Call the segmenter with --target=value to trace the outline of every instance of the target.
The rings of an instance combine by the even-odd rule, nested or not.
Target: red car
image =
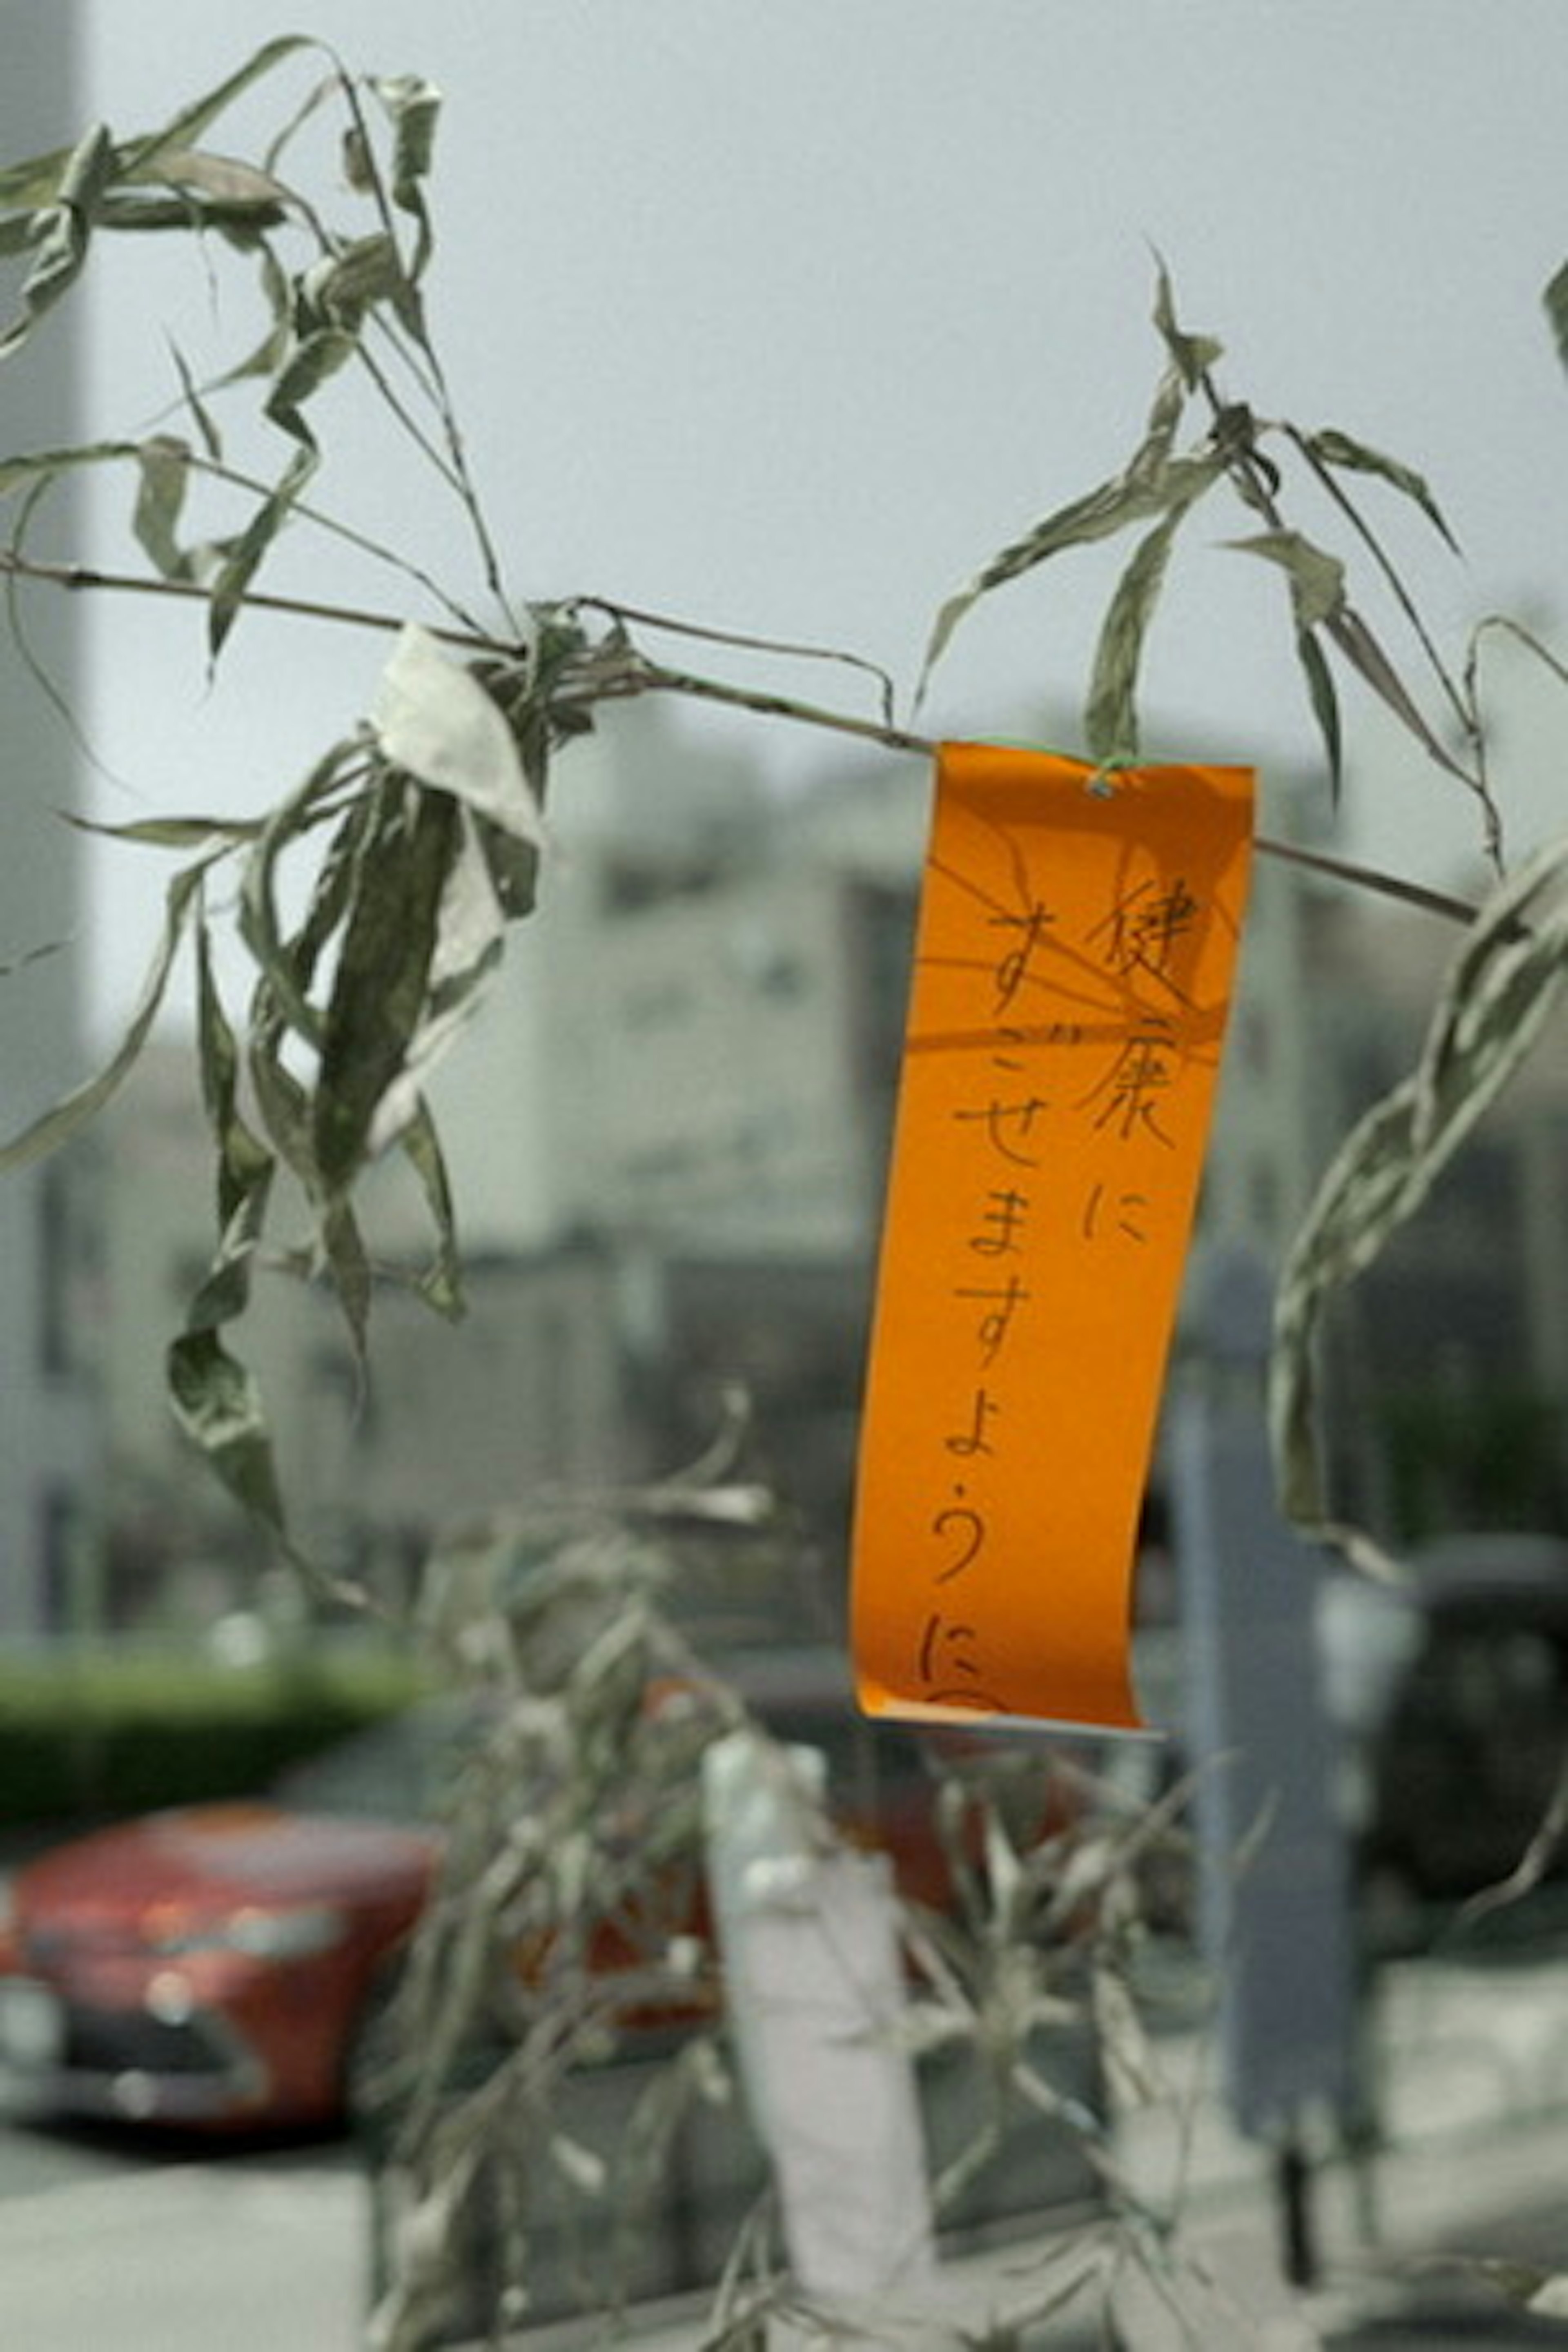
[[[432,1882],[440,1852],[431,1800],[469,1724],[451,1706],[414,1710],[359,1736],[287,1778],[274,1800],[216,1803],[156,1813],[65,1843],[18,1868],[0,1893],[0,2088],[32,2108],[214,2129],[327,2124],[344,2113],[356,2053]],[[889,1851],[904,1897],[934,1908],[952,1900],[946,1860],[933,1823],[933,1782],[913,1738],[857,1720],[838,1660],[784,1651],[752,1663],[742,1686],[775,1734],[825,1748],[849,1836]],[[627,1964],[608,1929],[595,1956],[605,1969]],[[1053,1782],[1048,1806],[1060,1827],[1065,1787]],[[704,1933],[700,1894],[690,1928]]]
[[[277,1800],[216,1803],[153,1814],[61,1845],[18,1868],[5,1889],[0,1921],[0,2084],[33,2108],[200,2126],[301,2126],[331,2120],[341,2112],[355,2032],[375,1996],[383,1966],[410,1931],[430,1883],[438,1848],[410,1786],[428,1741],[417,1715],[376,1727],[283,1783]]]

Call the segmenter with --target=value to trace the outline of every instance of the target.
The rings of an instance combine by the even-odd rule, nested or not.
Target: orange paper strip
[[[869,1712],[926,1720],[986,1716],[1137,1727],[1128,1653],[1136,1535],[1229,1003],[1249,865],[1253,777],[1245,768],[1173,767],[1120,772],[1108,784],[1079,762],[1019,749],[948,744],[940,751],[862,1427],[854,1554],[853,1633],[861,1702]]]

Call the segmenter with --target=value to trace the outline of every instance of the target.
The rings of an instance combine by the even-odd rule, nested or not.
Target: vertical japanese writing
[[[972,744],[943,746],[924,881],[857,1481],[853,1623],[858,1687],[873,1712],[1136,1724],[1127,1641],[1132,1549],[1228,1000],[1246,880],[1252,779],[1241,769],[1124,772],[1110,793],[1089,793],[1089,772],[1053,755]]]
[[[1031,1436],[1026,1336],[1049,1307],[1031,1261],[1062,1243],[1094,1253],[1147,1249],[1161,1214],[1161,1158],[1179,1149],[1172,1108],[1191,1063],[1193,1000],[1184,977],[1184,947],[1200,932],[1206,908],[1187,879],[1128,878],[1120,864],[1086,907],[1058,908],[1034,886],[1027,844],[1011,842],[1006,868],[1018,905],[993,905],[973,877],[959,900],[966,917],[952,962],[968,975],[975,1028],[966,1032],[974,1075],[948,1114],[968,1146],[945,1261],[932,1269],[957,1313],[960,1345],[948,1365],[940,1451],[947,1460],[934,1485],[929,1518],[929,1608],[917,1623],[917,1676],[928,1704],[1003,1713],[1006,1664],[987,1648],[985,1588],[997,1517],[991,1473]],[[1068,1193],[1060,1170],[1077,1171]]]

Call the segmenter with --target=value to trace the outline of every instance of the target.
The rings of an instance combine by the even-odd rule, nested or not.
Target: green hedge
[[[0,1654],[0,1824],[62,1822],[137,1812],[160,1806],[257,1792],[283,1767],[410,1703],[424,1686],[415,1664],[396,1654],[326,1651],[242,1669],[193,1657],[95,1652],[38,1658]]]

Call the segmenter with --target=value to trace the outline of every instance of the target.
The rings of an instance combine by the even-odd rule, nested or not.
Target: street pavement
[[[857,2352],[1481,2352],[1481,2347],[1568,2347],[1568,2296],[1552,2312],[1523,2308],[1523,2298],[1568,2259],[1568,1954],[1548,1955],[1391,1963],[1381,1971],[1369,2038],[1376,2069],[1381,2144],[1375,2155],[1354,2166],[1326,2158],[1314,2167],[1311,2207],[1318,2273],[1308,2289],[1289,2284],[1274,2160],[1232,2130],[1216,2093],[1212,2024],[1188,1997],[1181,2021],[1152,2045],[1151,2097],[1119,2103],[1117,2160],[1146,2218],[1121,2231],[1093,2221],[962,2254],[944,2263],[937,2291],[900,2312],[887,2304],[849,2313]],[[694,2309],[648,2318],[629,2341],[636,2352],[697,2352],[708,2331]],[[580,2352],[584,2330],[566,2326],[533,2331],[528,2352]],[[774,2328],[769,2352],[827,2352],[820,2330]]]
[[[0,2344],[8,2352],[356,2352],[363,2339],[367,2258],[363,2184],[341,2151],[313,2150],[258,2159],[247,2155],[89,2172],[69,2180],[46,2175],[44,2186],[0,2200]]]
[[[1100,2223],[1051,2227],[950,2259],[917,2311],[869,2313],[856,2352],[950,2352],[960,2343],[1002,2352],[998,2318],[1044,2302],[1089,2272],[1111,2283],[1120,2338],[1104,2335],[1088,2287],[1052,2317],[1015,2335],[1006,2352],[1304,2352],[1314,2345],[1373,2352],[1477,2352],[1492,2346],[1568,2347],[1568,2318],[1522,2313],[1497,2291],[1498,2264],[1544,2273],[1568,2256],[1568,1947],[1513,1958],[1403,1963],[1384,1971],[1373,2029],[1386,2146],[1359,2178],[1340,2162],[1322,2165],[1312,2201],[1321,2276],[1306,2294],[1284,2283],[1278,2209],[1268,2160],[1229,2129],[1214,2090],[1213,2035],[1193,2000],[1154,2042],[1157,2096],[1119,2113],[1118,2156],[1149,2217],[1142,2231],[1113,2240]],[[130,2169],[98,2164],[70,2178],[66,2147],[40,2146],[34,2175],[0,2180],[0,2346],[4,2352],[357,2352],[363,2336],[367,2252],[365,2190],[350,2150],[331,2147],[195,2158]],[[707,2333],[696,2307],[641,2315],[622,2352],[694,2352]],[[588,2339],[582,2326],[532,2330],[528,2352],[578,2352]],[[777,2335],[770,2352],[822,2352],[822,2336]]]

